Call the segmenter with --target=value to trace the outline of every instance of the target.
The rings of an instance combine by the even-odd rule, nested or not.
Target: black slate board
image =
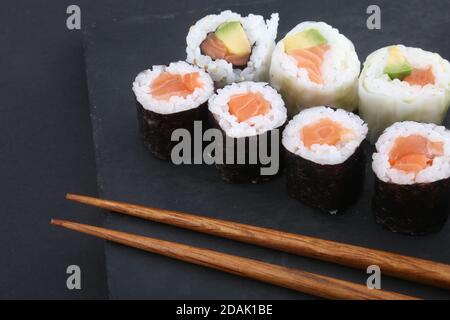
[[[214,168],[205,166],[175,166],[151,157],[143,147],[138,131],[131,84],[137,73],[154,64],[165,64],[171,61],[185,58],[185,37],[189,26],[205,14],[217,12],[228,8],[210,8],[200,11],[178,12],[168,15],[131,17],[123,21],[110,21],[95,25],[85,34],[86,64],[96,151],[99,192],[104,197],[226,219],[411,255],[450,263],[450,223],[438,235],[416,238],[391,233],[376,225],[370,209],[370,202],[373,179],[369,167],[364,193],[360,201],[343,216],[332,217],[315,211],[289,198],[285,192],[284,177],[262,185],[232,185],[222,182]],[[448,1],[433,1],[433,7],[424,7],[422,1],[378,1],[382,9],[382,31],[369,31],[366,27],[366,8],[372,1],[316,1],[307,2],[293,1],[257,1],[251,5],[232,8],[244,14],[252,12],[267,16],[272,12],[280,12],[279,38],[302,20],[324,20],[338,28],[354,42],[361,61],[372,51],[380,47],[395,43],[422,47],[448,57],[450,53],[450,44],[446,39],[446,33],[450,26],[447,15]],[[118,299],[143,298],[161,299],[170,298],[193,299],[294,299],[311,297],[298,293],[143,252],[112,244],[106,244],[106,257],[110,297]],[[203,247],[323,274],[365,284],[366,276],[363,272],[209,236],[109,213],[105,223],[107,227]],[[427,298],[450,298],[450,292],[383,277],[382,288]],[[420,28],[411,28],[412,24],[417,26],[420,18]]]

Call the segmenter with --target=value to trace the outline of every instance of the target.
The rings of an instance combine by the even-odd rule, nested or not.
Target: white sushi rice
[[[272,14],[270,18],[266,22],[262,16],[251,14],[245,17],[233,12],[226,10],[217,15],[209,15],[198,21],[195,25],[191,26],[186,39],[187,45],[187,61],[207,70],[218,87],[222,87],[233,82],[250,81],[268,81],[268,74],[272,52],[275,46],[275,41],[277,33],[279,17],[277,13]],[[202,54],[200,46],[210,32],[214,32],[221,24],[233,21],[239,21],[243,27],[252,48],[252,52],[246,68],[242,70],[238,69],[233,69],[233,65],[225,60],[221,59],[214,60],[207,56]]]
[[[368,130],[367,126],[361,118],[354,114],[341,109],[334,109],[327,107],[314,107],[301,112],[291,120],[284,130],[282,142],[285,148],[292,153],[310,161],[323,165],[335,165],[343,163],[351,157],[366,137]],[[313,145],[309,148],[304,145],[302,133],[305,126],[310,125],[327,118],[338,123],[343,127],[350,131],[343,136],[340,143],[336,145],[323,145],[317,144]]]
[[[364,65],[359,82],[359,108],[362,118],[369,124],[371,141],[374,142],[383,131],[387,127],[394,123],[406,120],[429,123],[441,124],[450,105],[450,63],[437,54],[425,51],[421,49],[406,47],[398,44],[398,47],[407,60],[414,68],[425,69],[431,66],[436,80],[435,85],[430,84],[423,87],[417,85],[413,86],[406,82],[396,79],[392,80],[384,72],[391,46],[380,49],[369,55]]]
[[[278,93],[266,83],[245,81],[244,82],[232,84],[218,90],[217,94],[212,96],[208,101],[209,110],[213,115],[215,119],[228,136],[232,138],[238,138],[259,135],[279,127],[285,123],[287,118],[287,113],[284,102]],[[271,108],[267,114],[256,116],[239,123],[235,115],[230,114],[228,104],[231,96],[241,94],[249,93],[249,92],[262,94],[264,98],[271,104]]]
[[[302,68],[298,68],[296,60],[285,52],[285,48],[283,40],[278,43],[273,53],[270,72],[270,81],[271,85],[281,92],[289,110],[289,114],[294,115],[304,108],[321,105],[327,105],[352,111],[356,109],[358,100],[357,95],[357,88],[358,78],[360,71],[360,62],[352,42],[333,27],[323,22],[303,22],[298,25],[285,36],[289,36],[312,28],[318,30],[323,37],[327,39],[330,48],[325,55],[321,70],[324,80],[324,84],[319,84],[315,83],[310,80],[306,69]]]
[[[204,70],[183,61],[170,63],[170,66],[158,65],[153,67],[140,73],[135,80],[132,88],[135,94],[137,101],[147,110],[162,114],[168,114],[180,112],[196,108],[205,103],[214,92],[214,87],[212,79]],[[194,92],[186,97],[175,96],[171,97],[169,101],[155,99],[151,93],[151,85],[156,78],[163,72],[168,72],[174,74],[178,74],[182,75],[194,72],[198,72],[200,76],[199,80],[202,84],[202,86],[195,89]]]
[[[381,180],[388,183],[393,183],[403,185],[409,185],[419,183],[429,183],[449,178],[450,176],[450,131],[444,127],[433,124],[426,124],[409,121],[395,123],[384,131],[384,132],[379,138],[376,144],[376,152],[373,156],[372,168],[377,177]],[[443,142],[444,155],[433,158],[432,164],[417,174],[409,173],[393,168],[389,161],[389,154],[394,145],[397,138],[402,137],[407,137],[413,135],[420,135],[432,142]]]

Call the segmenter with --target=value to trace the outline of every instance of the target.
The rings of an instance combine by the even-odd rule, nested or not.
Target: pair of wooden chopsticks
[[[356,246],[258,227],[178,212],[158,209],[78,195],[68,194],[67,199],[124,214],[217,236],[257,245],[290,253],[365,270],[370,264],[379,266],[383,274],[434,286],[450,289],[450,266],[435,262]],[[60,220],[51,220],[53,224],[139,249],[261,281],[288,288],[323,298],[336,299],[385,299],[392,300],[417,298],[381,290],[370,290],[365,286],[324,276],[213,251],[161,240]]]

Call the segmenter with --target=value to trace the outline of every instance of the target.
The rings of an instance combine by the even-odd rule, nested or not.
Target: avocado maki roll
[[[168,66],[154,66],[150,69],[142,72],[137,76],[133,84],[133,90],[135,94],[139,126],[146,148],[156,157],[162,159],[170,159],[172,148],[177,142],[171,141],[172,132],[177,129],[187,129],[192,133],[194,126],[194,121],[203,121],[207,119],[207,101],[214,91],[213,82],[211,78],[204,70],[181,61],[172,63]]]
[[[270,84],[281,93],[287,105],[289,115],[293,116],[303,109],[316,106],[326,105],[351,111],[356,110],[358,101],[357,94],[358,77],[360,70],[360,62],[352,42],[333,27],[323,22],[302,22],[291,31],[277,44],[272,57],[270,72]]]
[[[290,121],[283,133],[283,144],[286,156],[287,190],[290,196],[310,206],[332,214],[339,214],[357,201],[363,187],[365,168],[365,152],[363,143],[368,131],[367,125],[356,115],[341,109],[334,109],[327,107],[314,107],[301,112]]]
[[[448,209],[450,185],[450,132],[442,126],[407,121],[393,124],[381,135],[376,144],[376,153],[374,153],[372,167],[375,174],[375,187],[373,205],[377,222],[392,231],[412,235],[423,235],[439,231],[444,225],[448,216]]]
[[[205,69],[212,77],[216,86],[220,88],[235,82],[248,81],[268,81],[268,75],[271,55],[275,45],[279,18],[277,14],[273,14],[266,22],[262,16],[250,14],[246,18],[228,10],[216,15],[208,15],[197,22],[190,29],[186,39],[187,43],[187,61]]]
[[[444,119],[450,104],[450,63],[437,54],[420,49],[397,45],[380,49],[368,56],[359,80],[359,112],[362,118],[368,123],[370,139],[373,144],[384,130],[395,122],[408,121],[414,121],[428,123],[441,124]]]
[[[246,81],[229,85],[220,90],[209,99],[209,113],[212,127],[219,129],[224,137],[221,152],[223,159],[222,163],[216,163],[216,167],[219,171],[223,180],[232,183],[256,183],[269,180],[279,173],[280,163],[279,145],[282,133],[277,131],[285,124],[287,113],[283,100],[280,95],[266,83]]]

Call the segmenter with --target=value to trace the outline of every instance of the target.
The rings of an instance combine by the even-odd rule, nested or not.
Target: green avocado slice
[[[389,50],[389,54],[386,67],[385,66],[384,73],[390,77],[391,80],[397,79],[402,80],[407,76],[411,74],[413,70],[412,66],[406,59],[398,47],[391,47]]]
[[[285,46],[285,50],[288,55],[291,51],[299,49],[305,49],[328,43],[327,39],[316,29],[310,29],[288,36],[283,40]]]
[[[241,56],[248,55],[251,53],[251,48],[250,43],[244,30],[240,22],[236,21],[231,22],[222,23],[215,32],[216,37],[222,41],[227,48],[230,53]]]

